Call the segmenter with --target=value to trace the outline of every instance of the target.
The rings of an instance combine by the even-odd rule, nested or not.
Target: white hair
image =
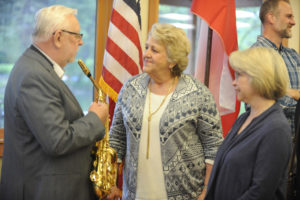
[[[49,7],[43,8],[38,11],[35,16],[35,22],[34,31],[32,35],[32,38],[33,42],[44,41],[48,40],[55,31],[63,28],[66,22],[65,23],[66,16],[72,14],[72,15],[76,15],[77,13],[77,9],[74,9],[70,8],[60,5],[54,5]]]

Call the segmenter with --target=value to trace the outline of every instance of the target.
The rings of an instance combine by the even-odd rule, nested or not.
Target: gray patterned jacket
[[[214,99],[209,90],[201,83],[189,75],[182,74],[177,85],[160,121],[160,134],[161,154],[163,165],[163,171],[168,199],[196,199],[202,190],[205,174],[205,159],[214,159],[219,145],[223,142],[221,123]],[[149,78],[148,74],[144,73],[131,78],[121,89],[115,109],[112,125],[110,131],[110,145],[115,148],[120,159],[125,159],[123,174],[123,200],[135,199],[138,161],[139,144],[140,140],[144,106]]]

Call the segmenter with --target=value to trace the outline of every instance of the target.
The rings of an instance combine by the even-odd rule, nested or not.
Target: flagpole
[[[212,41],[212,32],[213,32],[211,28],[209,26],[208,28],[208,32],[207,45],[206,57],[205,72],[204,83],[208,88],[209,86],[210,70],[211,57]]]

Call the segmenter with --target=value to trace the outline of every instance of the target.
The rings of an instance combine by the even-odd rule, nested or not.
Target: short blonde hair
[[[275,100],[285,95],[287,91],[289,84],[289,77],[287,69],[284,61],[277,51],[274,50],[274,49],[262,47],[256,47],[240,51],[236,51],[231,54],[229,58],[229,62],[234,70],[240,70],[248,74],[251,78],[251,84],[253,88],[257,91],[259,95],[268,99],[273,99]]]
[[[77,14],[77,10],[60,5],[54,5],[52,6],[43,8],[38,11],[37,12],[35,16],[35,22],[34,31],[32,35],[32,40],[35,42],[45,41],[49,39],[54,32],[59,29],[63,29],[65,27],[66,21],[66,16],[72,14],[72,15],[76,15]]]
[[[164,23],[157,23],[153,25],[148,37],[151,37],[166,48],[168,57],[168,61],[172,63],[176,63],[176,64],[171,71],[172,75],[175,76],[180,76],[181,74],[186,68],[188,64],[188,55],[190,51],[190,42],[186,34],[183,29],[179,28],[176,27],[170,24]]]

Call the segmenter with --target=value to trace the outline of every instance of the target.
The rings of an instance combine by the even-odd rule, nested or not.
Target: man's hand
[[[104,103],[99,103],[93,102],[89,108],[88,110],[89,112],[93,112],[99,117],[103,124],[105,124],[106,121],[108,117],[108,105]]]
[[[122,196],[122,192],[118,187],[114,186],[113,188],[112,186],[111,193],[107,196],[106,200],[119,200]]]

